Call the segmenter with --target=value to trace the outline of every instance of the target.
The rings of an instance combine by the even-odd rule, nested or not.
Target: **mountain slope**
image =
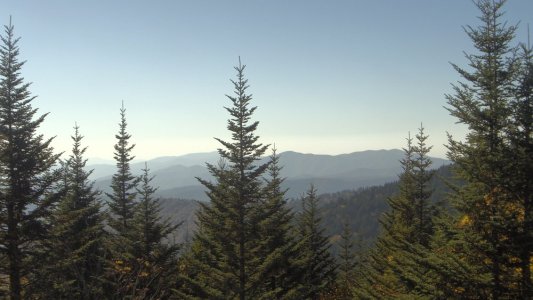
[[[321,193],[330,193],[338,191],[383,184],[394,180],[401,171],[399,161],[403,156],[403,151],[395,149],[391,150],[371,150],[338,155],[327,155],[305,154],[289,151],[280,154],[280,163],[283,167],[281,175],[287,178],[283,186],[289,189],[286,197],[293,198],[299,197],[312,182]],[[195,177],[211,180],[212,179],[205,166],[205,161],[212,163],[218,162],[218,155],[215,151],[210,153],[200,153],[174,157],[162,157],[148,161],[148,166],[155,177],[153,184],[159,187],[158,195],[162,197],[207,200],[204,189],[198,182]],[[96,187],[104,191],[109,191],[110,176],[114,171],[114,166],[104,165],[97,165],[93,175],[102,175],[105,170],[107,177],[101,177],[96,180]],[[144,168],[144,163],[136,163],[131,166],[133,174],[140,174],[141,169]],[[448,161],[438,158],[433,158],[433,166],[438,167],[448,163]],[[268,158],[264,158],[261,162],[266,162]]]

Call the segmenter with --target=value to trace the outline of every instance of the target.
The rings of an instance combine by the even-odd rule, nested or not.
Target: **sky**
[[[216,0],[178,1],[133,1],[1,0],[0,22],[7,24],[11,15],[19,43],[22,59],[27,61],[22,70],[25,80],[32,83],[30,90],[37,97],[32,104],[42,113],[50,113],[39,130],[47,137],[56,136],[52,146],[58,151],[70,152],[74,122],[79,124],[89,158],[112,159],[121,103],[125,105],[131,142],[136,144],[133,154],[139,159],[214,151],[220,146],[213,138],[230,139],[226,127],[228,114],[223,107],[231,105],[225,95],[233,92],[234,67],[241,57],[253,97],[252,104],[258,107],[253,119],[260,122],[257,133],[265,144],[275,144],[279,151],[289,150],[307,153],[338,154],[365,150],[402,148],[409,131],[414,134],[422,122],[433,146],[432,156],[445,157],[446,131],[459,139],[467,132],[446,110],[445,94],[452,93],[451,83],[461,80],[449,62],[467,67],[464,52],[475,52],[462,26],[479,24],[477,8],[468,0],[359,0],[333,1],[287,0],[224,1]],[[527,24],[533,24],[533,0],[508,0],[503,20],[513,24],[520,22],[516,43],[527,40]]]

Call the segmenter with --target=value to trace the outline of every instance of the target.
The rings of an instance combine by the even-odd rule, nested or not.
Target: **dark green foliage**
[[[433,220],[437,211],[435,205],[430,202],[431,192],[428,185],[434,172],[427,170],[432,162],[426,157],[430,149],[425,143],[427,138],[421,126],[416,137],[417,143],[413,146],[411,137],[407,138],[407,146],[404,150],[405,158],[401,161],[403,172],[400,176],[399,193],[389,199],[390,210],[385,213],[381,221],[382,230],[375,247],[369,255],[369,260],[364,272],[364,276],[360,281],[360,289],[356,290],[360,297],[383,298],[395,298],[399,297],[416,298],[425,294],[426,277],[430,270],[423,261],[431,252],[430,241],[433,235],[435,226]]]
[[[386,200],[391,197],[399,191],[398,181],[384,184],[384,185],[361,188],[356,190],[350,190],[328,194],[323,194],[319,196],[321,205],[321,215],[323,218],[327,234],[333,236],[341,234],[343,230],[343,220],[350,220],[351,230],[360,236],[371,244],[375,241],[379,230],[379,225],[378,218],[390,208]],[[431,203],[442,203],[451,191],[446,182],[460,185],[461,181],[456,180],[451,173],[451,165],[445,165],[435,170],[435,175],[431,179],[428,186],[430,190],[434,191],[431,196]],[[289,203],[294,210],[300,210],[301,203],[298,201],[293,201]]]
[[[338,258],[338,269],[336,289],[336,299],[343,299],[347,300],[355,298],[352,290],[354,287],[356,277],[359,275],[357,271],[358,267],[361,262],[360,257],[362,251],[361,246],[362,241],[360,239],[358,242],[359,249],[356,249],[353,233],[350,228],[349,223],[344,223],[343,228],[338,245],[339,249]],[[354,252],[357,250],[359,253]]]
[[[507,180],[506,185],[516,196],[516,204],[523,212],[523,222],[518,227],[516,239],[518,255],[520,259],[521,278],[520,282],[521,296],[526,297],[533,298],[533,289],[531,269],[531,258],[533,250],[533,202],[531,198],[533,191],[533,90],[533,49],[529,43],[526,45],[522,45],[519,58],[520,68],[516,89],[510,104],[512,112],[511,125],[509,131],[509,148],[505,155],[508,159],[509,163],[507,167]]]
[[[259,122],[250,122],[256,107],[250,107],[251,96],[246,93],[248,86],[243,73],[245,66],[240,64],[235,68],[237,72],[237,80],[233,82],[235,89],[235,96],[228,96],[233,106],[225,108],[230,114],[227,127],[231,134],[232,142],[217,139],[225,148],[217,150],[222,158],[218,166],[207,164],[208,168],[215,179],[215,183],[199,179],[207,189],[211,203],[202,204],[198,215],[198,231],[194,239],[191,251],[192,258],[189,263],[190,276],[187,280],[190,292],[198,297],[214,299],[253,299],[257,297],[263,283],[257,279],[256,273],[264,257],[259,245],[260,233],[259,225],[262,219],[263,187],[261,177],[268,167],[268,163],[258,166],[258,162],[268,147],[257,142],[259,137],[254,134]]]
[[[461,237],[467,248],[464,260],[473,265],[484,267],[472,277],[490,277],[479,296],[486,298],[532,298],[531,275],[531,206],[530,202],[531,188],[531,136],[524,136],[531,129],[531,106],[530,63],[526,53],[522,59],[516,56],[517,48],[510,45],[515,36],[516,26],[510,26],[501,21],[503,1],[480,0],[476,2],[481,14],[481,24],[478,28],[467,27],[466,31],[478,53],[467,55],[470,71],[453,65],[465,81],[454,86],[454,94],[447,96],[450,112],[459,122],[467,125],[469,130],[465,140],[461,142],[449,137],[449,158],[456,163],[458,175],[468,183],[454,195],[454,203],[459,213],[458,218],[469,220],[462,225]]]
[[[81,146],[82,137],[76,125],[74,136],[72,136],[73,144],[72,153],[63,168],[64,176],[63,186],[64,194],[52,216],[52,223],[51,238],[46,244],[49,255],[45,258],[49,263],[43,274],[39,274],[41,278],[35,278],[36,281],[43,280],[50,285],[41,287],[37,292],[41,297],[51,299],[92,299],[104,297],[100,278],[103,274],[105,250],[103,248],[103,243],[105,232],[103,228],[103,217],[97,191],[94,190],[93,185],[88,179],[90,172],[85,171],[86,159],[82,158],[86,148]]]
[[[110,222],[111,227],[124,237],[131,233],[131,221],[133,217],[135,209],[135,201],[136,193],[135,189],[139,179],[132,175],[130,168],[130,162],[135,158],[130,154],[135,146],[134,144],[130,145],[128,140],[132,137],[126,130],[127,125],[124,106],[123,103],[120,112],[121,120],[119,124],[119,132],[116,136],[117,142],[114,147],[114,158],[116,162],[117,171],[113,176],[111,186],[113,192],[106,195],[111,199],[108,203],[109,208],[112,215]]]
[[[140,265],[134,252],[134,245],[138,243],[133,220],[137,204],[136,199],[137,194],[136,189],[139,179],[131,173],[130,162],[135,158],[130,154],[135,145],[130,145],[128,140],[132,137],[127,131],[127,125],[124,106],[123,103],[120,112],[119,132],[115,135],[117,142],[114,146],[114,158],[116,162],[117,170],[112,177],[111,183],[112,193],[107,193],[109,212],[108,224],[112,231],[107,242],[107,247],[110,251],[106,265],[105,289],[114,292],[109,294],[109,297],[113,299],[120,299],[137,296],[142,292],[138,287],[139,285]]]
[[[17,44],[19,39],[14,37],[14,27],[11,23],[5,27],[5,34],[1,37],[2,43],[0,50],[0,203],[0,250],[5,258],[5,263],[0,264],[0,272],[9,276],[10,299],[20,299],[23,294],[22,278],[26,276],[33,266],[28,265],[31,253],[38,248],[39,241],[46,237],[48,227],[44,220],[49,214],[50,208],[59,196],[50,190],[59,179],[59,173],[51,170],[58,158],[50,145],[52,139],[46,139],[36,131],[45,119],[46,115],[37,116],[37,109],[33,108],[31,104],[35,97],[30,94],[29,83],[25,83],[20,73],[24,62],[18,61],[19,51]]]
[[[139,181],[140,185],[137,189],[137,193],[139,200],[132,220],[132,224],[134,240],[132,252],[133,260],[131,272],[126,273],[134,280],[135,284],[131,286],[130,294],[134,294],[138,297],[143,298],[149,297],[156,298],[164,298],[170,296],[170,289],[173,284],[174,276],[177,271],[177,256],[180,246],[167,239],[181,224],[172,224],[168,219],[164,219],[160,216],[161,210],[159,199],[153,197],[157,189],[150,184],[153,179],[146,164]]]
[[[415,232],[416,230],[415,242],[425,247],[429,247],[429,242],[434,230],[433,218],[437,213],[437,207],[430,202],[433,191],[430,186],[430,181],[436,171],[430,169],[432,162],[428,155],[429,152],[433,146],[427,146],[426,141],[428,136],[424,134],[424,129],[421,124],[418,134],[416,136],[416,143],[413,147],[413,151],[415,155],[412,162],[412,174],[414,181],[414,193],[413,197],[414,201],[415,215],[413,219],[415,223]]]
[[[254,280],[263,283],[257,299],[297,299],[299,295],[298,290],[299,286],[298,277],[299,268],[294,264],[298,257],[292,224],[293,214],[287,204],[285,197],[285,191],[281,189],[281,185],[284,179],[280,177],[280,172],[282,168],[279,164],[279,157],[276,153],[276,149],[273,149],[273,153],[270,157],[270,163],[267,171],[268,177],[264,191],[264,195],[259,212],[262,214],[260,218],[258,232],[259,236],[258,253],[258,257],[261,261],[255,276]]]
[[[336,263],[330,252],[330,244],[324,230],[318,207],[318,200],[315,189],[312,184],[302,201],[302,211],[299,216],[298,221],[299,238],[298,249],[300,257],[297,263],[301,269],[302,275],[302,299],[319,299],[320,296],[328,292],[335,280]]]

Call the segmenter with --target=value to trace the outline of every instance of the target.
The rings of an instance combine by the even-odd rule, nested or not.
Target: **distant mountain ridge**
[[[400,160],[404,154],[402,150],[393,149],[391,150],[370,150],[337,155],[306,154],[290,151],[280,153],[280,164],[283,168],[280,174],[285,178],[284,187],[289,189],[286,197],[293,198],[299,197],[312,182],[320,193],[331,193],[343,190],[349,190],[367,186],[379,185],[396,180],[401,170]],[[204,163],[216,163],[219,159],[218,152],[210,152],[206,153],[196,153],[180,156],[159,157],[146,162],[155,178],[153,182],[154,186],[159,187],[157,194],[162,197],[203,200],[207,200],[204,189],[195,178],[198,177],[209,180],[213,180]],[[89,165],[86,169],[94,169],[91,179],[95,181],[95,186],[102,191],[109,192],[111,176],[115,171],[116,166],[106,164]],[[132,174],[139,175],[145,166],[145,162],[131,163]],[[432,158],[434,169],[450,163],[446,160],[439,158]],[[266,162],[269,157],[265,157],[261,162]]]

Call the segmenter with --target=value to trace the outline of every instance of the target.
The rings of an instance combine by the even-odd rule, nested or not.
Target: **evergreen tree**
[[[513,141],[516,134],[529,126],[516,125],[524,120],[531,122],[531,109],[527,118],[521,120],[518,106],[512,107],[515,99],[519,103],[527,103],[527,86],[524,94],[517,93],[515,88],[520,70],[519,60],[515,57],[516,47],[509,46],[515,36],[516,26],[510,26],[501,21],[503,1],[481,0],[476,3],[481,12],[480,20],[482,24],[477,28],[467,27],[466,31],[479,54],[467,54],[470,70],[466,70],[454,65],[455,70],[466,80],[454,86],[454,94],[447,96],[450,112],[459,122],[467,125],[469,130],[464,141],[459,141],[449,138],[448,156],[456,165],[458,174],[467,184],[456,192],[454,200],[460,218],[467,220],[462,228],[465,244],[470,251],[466,252],[465,259],[473,265],[484,266],[481,271],[471,276],[489,277],[491,281],[478,292],[480,297],[496,299],[501,298],[529,298],[531,293],[530,262],[531,233],[523,234],[528,225],[525,221],[526,211],[531,208],[528,199],[531,191],[524,192],[524,187],[531,189],[531,175],[525,174],[530,166],[525,166],[532,161],[523,156],[531,146],[530,137],[522,139],[524,147]]]
[[[133,256],[135,259],[134,268],[130,274],[136,285],[131,285],[131,290],[124,294],[142,298],[155,298],[159,299],[169,297],[173,278],[177,270],[177,254],[180,248],[178,244],[170,244],[169,237],[181,224],[172,224],[168,219],[164,219],[160,216],[161,208],[158,198],[154,198],[154,193],[158,190],[150,185],[154,177],[150,175],[148,167],[145,163],[145,167],[139,181],[140,187],[136,188],[139,199],[132,221],[134,232]]]
[[[0,272],[9,276],[9,298],[14,299],[21,299],[23,292],[22,278],[28,275],[30,252],[39,246],[39,241],[46,237],[47,225],[44,221],[44,217],[48,214],[53,203],[57,201],[58,195],[50,192],[54,185],[59,179],[59,172],[52,172],[53,167],[58,158],[53,152],[51,145],[52,139],[46,139],[36,131],[43,122],[47,114],[36,117],[37,111],[31,104],[34,99],[29,90],[30,83],[25,83],[20,73],[24,63],[18,60],[19,51],[18,44],[19,38],[14,38],[14,27],[11,23],[5,27],[5,35],[1,36],[2,43],[0,50],[0,231],[0,250],[5,255],[7,263],[0,266]]]
[[[401,163],[404,172],[400,175],[400,189],[399,194],[389,199],[390,210],[381,219],[382,229],[364,272],[365,276],[361,281],[361,287],[357,292],[360,297],[381,298],[392,298],[405,297],[412,298],[423,297],[426,292],[427,273],[431,271],[423,261],[431,252],[430,242],[434,232],[434,224],[433,220],[438,209],[429,201],[432,193],[428,186],[434,171],[428,171],[431,162],[427,156],[431,148],[427,146],[425,142],[428,137],[421,126],[416,137],[417,142],[414,146],[411,136],[407,137],[407,146],[404,150],[405,156]]]
[[[108,204],[112,217],[109,224],[123,237],[127,237],[131,233],[132,221],[135,209],[136,188],[138,180],[131,172],[130,167],[130,163],[135,157],[130,154],[135,146],[134,144],[130,145],[128,140],[132,137],[126,130],[127,125],[124,104],[122,103],[120,114],[121,120],[119,124],[119,131],[116,136],[117,142],[114,147],[114,158],[116,161],[117,171],[112,177],[111,187],[113,192],[105,194],[110,198]]]
[[[517,221],[524,220],[518,224],[518,234],[513,236],[520,263],[521,278],[520,283],[520,294],[522,298],[533,298],[533,290],[531,269],[532,265],[530,259],[533,255],[533,202],[531,198],[533,190],[533,146],[533,49],[529,43],[522,45],[519,58],[520,66],[516,88],[510,104],[512,112],[511,123],[509,131],[509,149],[505,155],[509,162],[506,172],[508,181],[506,185],[515,195]]]
[[[302,281],[302,299],[319,299],[321,295],[328,293],[335,279],[336,264],[334,259],[330,253],[330,244],[328,238],[325,234],[321,223],[322,219],[318,207],[318,199],[316,194],[316,190],[312,184],[302,200],[302,211],[299,217],[298,224],[299,222],[300,239],[298,248],[301,256],[298,262],[303,274]]]
[[[72,153],[64,167],[65,180],[65,193],[52,217],[53,225],[51,232],[52,238],[48,244],[48,256],[52,263],[46,275],[49,285],[36,292],[41,294],[44,298],[65,299],[92,299],[104,297],[100,278],[103,274],[105,252],[103,248],[103,241],[105,233],[103,226],[103,216],[101,212],[101,205],[98,198],[99,192],[94,190],[93,185],[88,178],[92,171],[85,171],[86,161],[83,156],[87,148],[81,146],[82,137],[79,133],[79,128],[76,124],[74,135]]]
[[[348,222],[343,222],[343,230],[340,236],[339,247],[338,262],[339,268],[338,266],[336,299],[343,299],[348,300],[354,298],[353,290],[356,274],[356,267],[361,262],[357,260],[355,249],[355,244],[350,226]]]
[[[258,255],[262,252],[259,246],[259,226],[262,216],[260,212],[264,189],[261,178],[270,164],[259,164],[259,160],[268,147],[259,143],[255,132],[259,123],[250,121],[256,107],[250,107],[251,95],[247,94],[247,81],[244,77],[245,65],[236,66],[237,80],[233,82],[235,89],[234,96],[226,96],[232,101],[232,106],[225,109],[231,114],[227,128],[231,132],[232,142],[227,142],[217,138],[224,148],[218,150],[222,160],[217,166],[208,164],[208,169],[215,179],[215,183],[199,179],[207,189],[210,203],[201,203],[201,210],[197,213],[198,221],[198,229],[191,248],[191,260],[188,264],[189,275],[184,293],[191,293],[197,297],[213,299],[256,299],[263,284],[255,274],[261,262]]]
[[[110,251],[107,263],[105,281],[106,285],[104,289],[115,292],[108,296],[113,299],[121,299],[125,297],[133,297],[132,293],[138,292],[137,286],[138,280],[136,273],[138,264],[134,252],[134,245],[138,242],[135,233],[134,222],[133,220],[136,208],[136,198],[137,194],[136,189],[139,179],[131,173],[130,162],[135,158],[130,153],[136,145],[128,143],[131,136],[127,131],[126,110],[123,103],[120,112],[119,132],[115,135],[117,142],[114,146],[114,158],[116,162],[117,170],[112,177],[111,183],[112,193],[106,193],[109,199],[107,203],[109,208],[109,217],[108,224],[112,229],[113,233],[107,241],[107,247]]]
[[[430,181],[435,172],[429,169],[432,163],[428,155],[432,147],[426,144],[428,137],[424,132],[424,128],[422,123],[416,136],[416,143],[413,147],[413,151],[415,155],[412,162],[412,173],[414,184],[414,210],[415,216],[413,221],[416,221],[415,230],[415,242],[425,247],[429,247],[430,240],[434,230],[434,226],[433,219],[437,212],[437,207],[429,202],[433,191],[430,186]]]
[[[285,197],[285,191],[281,186],[284,180],[280,174],[282,168],[279,164],[279,158],[274,147],[270,159],[270,163],[267,170],[268,176],[264,192],[264,198],[259,211],[262,215],[259,224],[259,228],[258,232],[259,236],[258,254],[257,258],[260,262],[255,280],[262,283],[263,286],[257,299],[297,299],[299,296],[298,267],[294,264],[298,257],[295,238],[292,233],[294,229],[292,225],[293,214],[288,206]]]

